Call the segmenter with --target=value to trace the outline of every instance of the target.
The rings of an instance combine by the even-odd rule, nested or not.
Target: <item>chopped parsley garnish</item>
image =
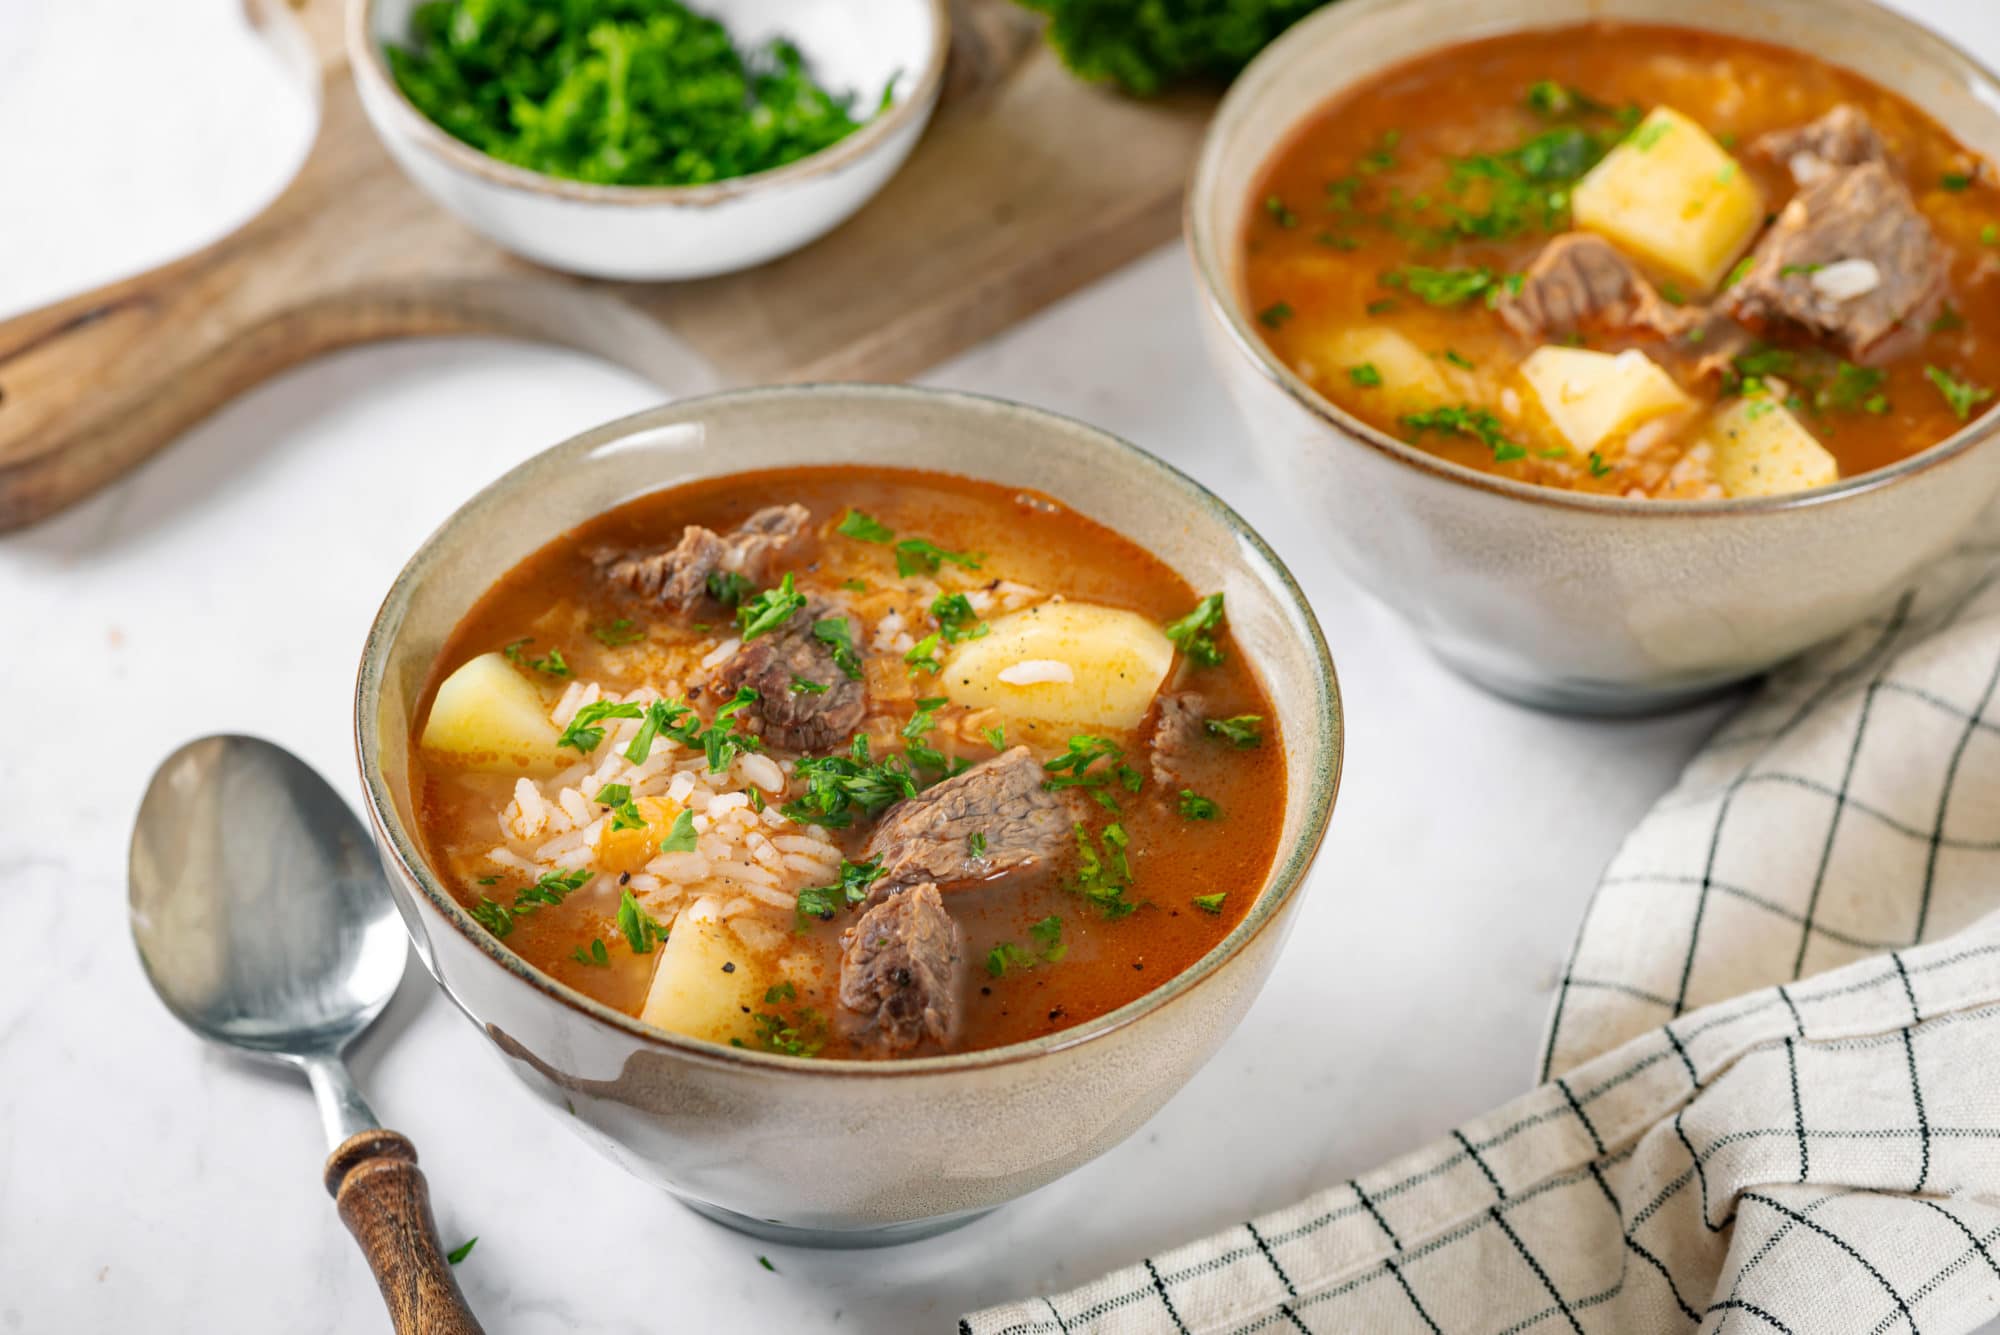
[[[1634,149],[1641,152],[1651,151],[1673,128],[1673,122],[1666,120],[1658,120],[1641,126],[1630,135],[1629,141]]]
[[[1442,358],[1450,364],[1468,370],[1476,369],[1474,363],[1454,349],[1448,348],[1441,353]]]
[[[1185,818],[1191,820],[1212,820],[1218,817],[1219,809],[1216,803],[1210,799],[1199,795],[1191,789],[1182,789],[1179,795],[1179,812]]]
[[[1191,662],[1203,667],[1213,667],[1225,662],[1225,656],[1211,632],[1218,630],[1224,625],[1224,595],[1218,592],[1204,596],[1190,612],[1165,626],[1164,634]]]
[[[1297,215],[1280,196],[1270,195],[1263,202],[1263,211],[1279,226],[1285,228],[1295,227],[1298,222]]]
[[[1795,263],[1781,266],[1779,273],[1780,278],[1796,275],[1810,275],[1818,272],[1826,266],[1819,263]]]
[[[1044,780],[1043,787],[1050,791],[1073,787],[1084,789],[1101,805],[1112,811],[1120,809],[1117,800],[1108,790],[1114,780],[1131,792],[1137,793],[1144,782],[1139,770],[1123,763],[1124,750],[1108,739],[1090,734],[1076,734],[1069,737],[1065,753],[1044,762],[1044,769],[1052,776]],[[1107,762],[1102,769],[1094,768],[1100,760]]]
[[[645,639],[647,633],[628,618],[619,618],[606,625],[589,627],[589,634],[608,648],[622,647]]]
[[[709,596],[724,606],[733,609],[739,608],[741,601],[755,589],[753,583],[740,573],[718,569],[710,572],[705,581],[705,587]]]
[[[1191,901],[1195,908],[1213,915],[1220,915],[1228,892],[1218,892],[1211,894],[1193,897]]]
[[[1398,303],[1394,299],[1384,298],[1368,302],[1364,308],[1366,315],[1375,316],[1390,313],[1398,310]]]
[[[613,701],[597,701],[580,708],[558,739],[557,746],[573,748],[585,754],[592,752],[603,742],[605,729],[597,725],[609,719],[631,719],[643,717],[645,711],[639,704]]]
[[[514,663],[557,678],[568,678],[572,673],[559,649],[552,649],[547,656],[529,660],[523,653],[523,647],[533,642],[532,637],[525,637],[509,643],[503,650],[504,656]]]
[[[746,643],[781,626],[806,604],[806,596],[796,591],[794,576],[788,571],[776,588],[766,590],[741,605],[737,612],[742,638]]]
[[[1456,306],[1479,296],[1495,286],[1497,279],[1493,271],[1487,267],[1437,268],[1415,265],[1407,265],[1384,273],[1379,280],[1383,286],[1404,290],[1435,307]]]
[[[1239,749],[1253,749],[1262,745],[1261,716],[1249,714],[1225,718],[1204,720],[1204,728],[1209,734],[1225,741]]]
[[[756,1258],[761,1267],[767,1271],[776,1273],[776,1266],[770,1261],[768,1257],[761,1254]]]
[[[869,587],[866,582],[858,578],[849,578],[841,582],[840,587],[845,590],[858,593],[866,593]]]
[[[994,750],[1003,752],[1006,748],[1005,730],[1003,725],[995,725],[983,731],[983,737]]]
[[[658,736],[665,735],[691,747],[699,746],[700,722],[688,705],[667,701],[653,701],[646,708],[641,727],[625,750],[624,757],[635,766],[645,763]]]
[[[830,690],[829,686],[806,678],[794,673],[789,688],[792,694],[823,694]]]
[[[1488,410],[1459,405],[1442,407],[1401,415],[1399,423],[1420,440],[1425,433],[1433,431],[1471,437],[1490,448],[1495,462],[1525,457],[1526,450],[1506,437],[1503,425],[1498,417]]]
[[[512,905],[506,905],[484,896],[468,912],[497,938],[504,938],[512,931],[516,919],[533,912],[541,906],[557,906],[592,878],[589,870],[581,869],[569,872],[547,872],[534,883],[517,891]]]
[[[1260,310],[1257,315],[1257,320],[1267,328],[1277,330],[1295,314],[1293,307],[1287,302],[1280,300]]]
[[[968,852],[971,857],[977,859],[985,857],[988,845],[987,836],[982,832],[975,831],[968,838]]]
[[[1012,940],[995,945],[989,952],[986,961],[987,972],[994,978],[1003,977],[1010,967],[1032,968],[1035,961],[1033,955]]]
[[[730,720],[747,706],[760,698],[752,687],[739,687],[733,698],[716,711],[713,725],[702,734],[701,743],[706,755],[708,772],[715,773],[723,771],[740,752],[761,750],[761,742],[755,737],[742,731]]]
[[[1590,474],[1593,478],[1600,478],[1612,471],[1612,465],[1605,460],[1597,449],[1589,452],[1587,463]]]
[[[795,765],[795,776],[806,783],[805,793],[781,807],[782,814],[798,824],[817,824],[833,830],[851,825],[857,814],[871,818],[899,800],[915,795],[921,788],[903,755],[891,755],[879,762],[872,760],[866,734],[855,735],[848,754],[800,758]]]
[[[1348,378],[1353,385],[1362,388],[1374,388],[1382,385],[1382,377],[1377,367],[1372,363],[1362,363],[1348,368]]]
[[[919,698],[912,716],[899,733],[906,741],[905,753],[912,763],[940,770],[947,770],[951,767],[946,757],[923,740],[936,727],[936,713],[949,702],[945,697]]]
[[[1108,920],[1116,920],[1135,912],[1139,905],[1125,897],[1132,881],[1126,850],[1130,839],[1121,824],[1114,822],[1105,826],[1094,846],[1086,828],[1080,822],[1073,826],[1078,866],[1072,888],[1088,902],[1099,909]]]
[[[861,680],[863,676],[861,660],[852,640],[849,621],[844,616],[817,620],[812,627],[812,637],[827,646],[836,668],[851,680]]]
[[[956,552],[943,549],[927,539],[911,538],[897,542],[895,550],[899,576],[908,577],[923,574],[935,574],[945,562],[964,569],[978,570],[984,557],[979,553]]]
[[[776,1013],[759,1013],[753,1017],[756,1039],[766,1050],[795,1057],[812,1057],[822,1049],[830,1033],[828,1025],[811,1007],[801,1007],[790,1021]]]
[[[916,642],[904,656],[904,662],[914,668],[921,668],[935,675],[942,671],[942,663],[938,656],[941,637],[941,632],[932,632]]]
[[[1940,186],[1948,192],[1959,193],[1969,189],[1975,179],[1969,174],[1953,172],[1943,173],[1940,179]]]
[[[1982,244],[1989,246],[2000,246],[2000,223],[1989,222],[1983,225],[1979,234],[1979,239]]]
[[[1876,410],[1866,408],[1877,397],[1887,379],[1887,373],[1879,369],[1862,367],[1843,361],[1836,368],[1833,378],[1814,392],[1815,407],[1839,411]],[[1883,399],[1883,411],[1888,406]]]
[[[634,954],[649,954],[665,935],[665,929],[639,903],[630,890],[622,891],[621,901],[617,916],[617,924]]]
[[[1935,365],[1927,365],[1924,372],[1926,377],[1943,395],[1956,417],[1961,421],[1968,420],[1977,405],[1993,397],[1993,391],[1963,379]]]
[[[593,800],[598,804],[611,808],[613,830],[645,828],[646,821],[632,797],[628,786],[621,784],[608,784],[601,787]]]
[[[1742,281],[1752,270],[1756,263],[1754,254],[1746,255],[1734,265],[1723,281],[1722,288],[1727,289]]]
[[[1928,327],[1929,333],[1939,333],[1954,332],[1964,327],[1965,323],[1964,318],[1950,302],[1945,302],[1938,316],[1933,319]]]
[[[980,620],[968,597],[963,592],[940,596],[932,602],[929,610],[938,623],[945,643],[954,643],[981,638],[989,632],[990,627]]]
[[[988,973],[995,978],[1003,977],[1010,968],[1033,968],[1037,963],[1056,964],[1067,954],[1067,945],[1062,940],[1062,921],[1059,915],[1051,915],[1032,924],[1027,931],[1036,944],[1036,949],[1031,951],[1011,941],[1000,943],[989,952],[986,963]]]
[[[570,958],[580,964],[592,967],[608,967],[608,952],[602,938],[593,938],[588,948],[578,947],[572,951]]]
[[[691,852],[697,849],[697,836],[692,812],[683,809],[676,817],[674,823],[665,839],[660,844],[660,851],[667,853]]]
[[[469,1256],[478,1240],[478,1236],[476,1235],[449,1251],[446,1258],[449,1264],[456,1265],[462,1262]]]
[[[836,531],[845,536],[861,541],[876,543],[886,543],[894,539],[894,531],[872,516],[857,510],[849,509],[836,526]]]
[[[489,886],[497,883],[502,878],[497,874],[490,875],[478,878],[477,884],[484,886]]]

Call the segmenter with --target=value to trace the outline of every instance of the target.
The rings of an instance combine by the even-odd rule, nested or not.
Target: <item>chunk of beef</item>
[[[1753,252],[1749,272],[1723,295],[1723,309],[1759,333],[1775,325],[1792,325],[1835,342],[1853,361],[1891,352],[1898,333],[1919,335],[1943,296],[1948,272],[1946,255],[1904,185],[1881,163],[1841,168],[1806,187],[1786,205]]]
[[[1150,769],[1156,783],[1169,786],[1186,782],[1189,758],[1203,737],[1206,712],[1203,697],[1191,691],[1161,696],[1149,738]]]
[[[905,1051],[928,1039],[948,1046],[955,1032],[958,1009],[958,967],[963,954],[960,936],[933,883],[921,883],[868,909],[845,935],[839,987],[839,1004],[853,1016],[860,1038],[887,1054]]]
[[[1841,104],[1812,122],[1794,129],[1775,131],[1761,136],[1751,144],[1751,152],[1786,167],[1796,184],[1804,186],[1824,178],[1835,169],[1872,163],[1889,165],[1887,148],[1866,114],[1850,104]]]
[[[826,599],[814,597],[777,629],[745,642],[722,666],[717,679],[729,693],[748,685],[760,698],[744,712],[765,740],[798,751],[823,751],[846,741],[864,718],[867,698],[864,682],[850,678],[837,666],[831,646],[812,633],[817,621],[842,617],[844,611]],[[825,689],[798,688],[800,682],[812,683]]]
[[[1052,855],[1069,835],[1074,816],[1066,794],[1044,789],[1045,772],[1026,747],[1017,746],[895,805],[886,812],[868,842],[864,858],[882,857],[882,872],[871,898],[879,901],[904,887],[926,881],[947,885],[992,877],[1032,864]],[[980,852],[973,852],[972,836],[984,836]]]
[[[1700,307],[1677,307],[1665,301],[1628,258],[1602,237],[1576,231],[1551,240],[1528,268],[1518,292],[1508,294],[1495,307],[1500,315],[1518,334],[1537,339],[1585,330],[1616,331],[1643,329],[1668,337],[1682,335],[1709,322],[1709,313]]]
[[[768,582],[774,565],[805,530],[811,514],[804,506],[793,504],[759,509],[726,537],[699,525],[687,525],[675,547],[648,553],[600,551],[593,558],[603,576],[643,597],[653,598],[677,610],[686,610],[704,595],[709,577],[720,570],[738,574],[758,585]]]

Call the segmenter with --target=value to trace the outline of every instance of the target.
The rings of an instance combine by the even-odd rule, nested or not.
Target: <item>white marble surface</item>
[[[602,1161],[520,1093],[481,1040],[417,969],[356,1062],[378,1112],[421,1146],[448,1241],[481,1236],[459,1276],[490,1331],[948,1331],[962,1309],[1083,1278],[1343,1179],[1526,1087],[1555,976],[1597,869],[1718,715],[1713,709],[1635,724],[1585,723],[1530,714],[1480,695],[1431,663],[1399,623],[1330,567],[1272,479],[1257,474],[1196,343],[1182,258],[1168,248],[923,379],[1043,403],[1121,432],[1202,478],[1263,528],[1308,589],[1337,656],[1349,711],[1348,779],[1291,948],[1236,1038],[1141,1134],[1072,1177],[952,1236],[877,1254],[811,1253],[759,1244],[711,1226]],[[181,740],[209,730],[251,730],[292,745],[354,798],[347,701],[362,631],[386,582],[417,540],[488,477],[565,434],[654,401],[652,387],[564,352],[490,342],[440,341],[343,353],[256,390],[127,481],[52,523],[0,539],[0,909],[0,1332],[375,1330],[379,1299],[317,1181],[324,1148],[304,1085],[199,1046],[150,997],[123,924],[128,824],[152,764]],[[240,32],[230,0],[0,0],[0,311],[18,310],[184,250],[269,195],[301,150],[308,115]],[[1982,0],[1905,2],[2000,60],[2000,15]]]

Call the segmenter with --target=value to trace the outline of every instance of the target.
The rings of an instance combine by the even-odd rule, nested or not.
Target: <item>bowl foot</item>
[[[1648,685],[1597,680],[1518,676],[1457,655],[1435,642],[1428,644],[1434,655],[1451,670],[1483,689],[1515,703],[1544,711],[1601,717],[1632,717],[1658,714],[1707,702],[1753,682],[1758,674],[1728,674],[1691,681]]]
[[[754,1218],[708,1203],[684,1197],[675,1197],[689,1209],[728,1228],[758,1238],[787,1245],[826,1249],[863,1249],[892,1246],[924,1239],[962,1227],[992,1212],[993,1207],[893,1224],[852,1228],[819,1228]]]

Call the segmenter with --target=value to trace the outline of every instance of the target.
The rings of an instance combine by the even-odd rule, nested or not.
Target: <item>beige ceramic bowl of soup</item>
[[[725,1223],[767,1236],[822,1245],[869,1245],[919,1236],[970,1218],[1057,1178],[1127,1137],[1198,1069],[1244,1015],[1279,953],[1335,800],[1343,729],[1334,669],[1308,604],[1274,553],[1222,502],[1159,460],[1093,428],[1024,406],[952,393],[877,386],[819,386],[731,392],[651,410],[580,435],[524,463],[468,502],[417,551],[391,588],[367,639],[356,688],[355,723],[361,777],[391,883],[417,949],[434,976],[517,1077],[566,1125],[632,1172]],[[532,967],[473,920],[429,861],[413,801],[412,734],[436,660],[463,616],[509,569],[570,529],[636,496],[705,478],[762,470],[861,463],[949,473],[1039,491],[1147,549],[1195,587],[1225,593],[1232,639],[1272,702],[1286,773],[1275,858],[1246,914],[1188,969],[1126,1005],[1051,1035],[1006,1046],[903,1060],[814,1060],[703,1041],[651,1028]]]
[[[1324,398],[1270,350],[1245,299],[1242,241],[1261,175],[1299,127],[1344,89],[1453,42],[1597,20],[1679,25],[1799,48],[1855,72],[1916,104],[1968,148],[1990,160],[2000,155],[2000,83],[1966,54],[1908,20],[1864,0],[1649,0],[1343,0],[1299,24],[1263,53],[1230,90],[1208,134],[1187,199],[1187,239],[1200,287],[1204,335],[1271,474],[1305,507],[1347,571],[1408,620],[1443,660],[1496,692],[1536,705],[1599,712],[1642,711],[1697,697],[1761,671],[1887,607],[1916,571],[1945,551],[2000,489],[2000,414],[1992,414],[1907,459],[1815,490],[1775,497],[1712,501],[1645,500],[1561,491],[1463,467],[1378,430]]]

